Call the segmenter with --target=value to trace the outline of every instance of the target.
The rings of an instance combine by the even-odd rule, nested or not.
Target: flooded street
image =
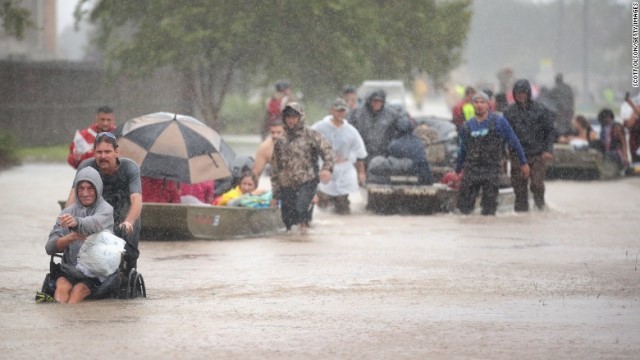
[[[637,359],[640,355],[640,215],[640,177],[604,182],[547,181],[548,211],[525,214],[506,213],[491,217],[444,214],[429,216],[377,216],[365,212],[362,199],[354,199],[353,215],[344,217],[316,210],[311,234],[305,237],[283,234],[267,237],[225,241],[141,242],[138,266],[146,281],[147,299],[89,301],[73,306],[34,303],[34,296],[48,270],[49,259],[43,247],[59,209],[57,200],[66,198],[75,172],[65,164],[29,164],[0,172],[0,219],[3,229],[0,235],[0,323],[3,329],[0,342],[3,358],[135,358],[457,358],[536,359],[542,358]]]

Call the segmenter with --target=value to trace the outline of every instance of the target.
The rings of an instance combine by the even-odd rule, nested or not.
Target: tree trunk
[[[186,70],[187,74],[185,77],[189,83],[190,93],[193,94],[193,100],[203,119],[201,119],[215,130],[220,131],[224,125],[220,116],[220,112],[234,75],[234,62],[231,62],[223,71],[211,63],[203,64],[198,64],[195,71],[191,70]]]
[[[179,93],[180,99],[178,100],[177,111],[182,114],[190,115],[195,117],[194,110],[194,93],[192,83],[193,85],[193,73],[189,71],[182,70],[180,74],[180,91]]]

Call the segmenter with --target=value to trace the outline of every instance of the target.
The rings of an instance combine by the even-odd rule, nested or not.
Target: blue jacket
[[[470,136],[481,136],[489,131],[490,118],[492,118],[496,120],[495,130],[505,143],[507,143],[512,150],[515,151],[519,159],[520,164],[523,165],[528,163],[523,149],[518,138],[505,118],[490,112],[488,119],[481,122],[475,117],[468,121],[465,126],[462,127],[462,131],[470,131]],[[458,174],[462,169],[467,156],[467,151],[463,133],[460,137],[461,138],[455,170]]]
[[[407,158],[412,160],[414,175],[418,176],[421,184],[432,184],[432,176],[429,165],[427,161],[425,145],[421,139],[412,133],[413,125],[409,122],[399,122],[399,128],[402,136],[391,141],[391,142],[388,148],[388,155],[397,158]]]

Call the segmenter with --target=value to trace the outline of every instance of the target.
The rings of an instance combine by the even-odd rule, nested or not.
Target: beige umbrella
[[[217,132],[202,122],[190,116],[161,112],[136,117],[128,121],[123,125],[118,142],[120,149],[120,156],[132,159],[140,166],[141,176],[189,183],[197,183],[209,180],[219,179],[231,176],[230,165],[236,155]]]

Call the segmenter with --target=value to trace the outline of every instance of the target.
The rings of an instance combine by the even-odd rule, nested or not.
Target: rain
[[[512,195],[502,195],[496,216],[460,215],[447,184],[436,184],[427,191],[404,198],[377,197],[385,211],[372,210],[371,186],[349,194],[351,214],[343,215],[315,206],[309,234],[284,230],[278,209],[223,208],[211,216],[216,206],[151,204],[158,217],[143,218],[137,270],[144,278],[146,296],[89,300],[76,305],[34,302],[50,266],[44,246],[71,188],[76,170],[66,163],[74,133],[90,125],[99,106],[112,106],[120,138],[125,140],[131,119],[160,114],[168,119],[187,118],[215,144],[200,155],[227,166],[223,175],[200,175],[220,182],[235,172],[233,165],[254,157],[263,137],[266,105],[278,80],[286,79],[292,86],[292,97],[304,105],[307,126],[324,118],[345,86],[359,87],[367,80],[391,80],[404,85],[398,106],[418,124],[441,124],[437,136],[443,154],[433,173],[453,167],[458,144],[451,113],[466,85],[500,94],[507,72],[511,81],[526,77],[537,91],[554,88],[554,77],[560,73],[575,95],[574,115],[584,115],[596,129],[598,112],[609,107],[619,122],[626,92],[635,100],[632,54],[635,2],[580,0],[473,0],[385,2],[331,1],[306,2],[142,1],[106,6],[92,15],[97,0],[43,2],[12,0],[0,12],[0,218],[4,230],[0,236],[0,302],[2,306],[0,348],[7,358],[66,358],[80,351],[82,357],[191,358],[536,358],[633,359],[640,351],[640,289],[638,219],[640,208],[640,164],[631,164],[623,171],[600,164],[581,172],[568,165],[585,159],[560,153],[549,164],[544,211],[514,212]],[[183,160],[178,167],[168,156],[152,166],[166,166],[165,179],[189,183],[193,174]],[[26,9],[34,24],[12,28],[21,12],[5,12],[11,6]],[[259,177],[258,189],[272,189],[268,172]],[[437,198],[441,202],[426,212],[411,211]],[[153,151],[128,150],[131,158],[142,158]],[[241,36],[258,24],[262,30],[248,39]],[[108,43],[97,43],[101,31],[111,31]],[[366,94],[360,93],[356,104],[362,107]],[[136,34],[136,23],[147,33]],[[234,26],[218,28],[231,19]]]

